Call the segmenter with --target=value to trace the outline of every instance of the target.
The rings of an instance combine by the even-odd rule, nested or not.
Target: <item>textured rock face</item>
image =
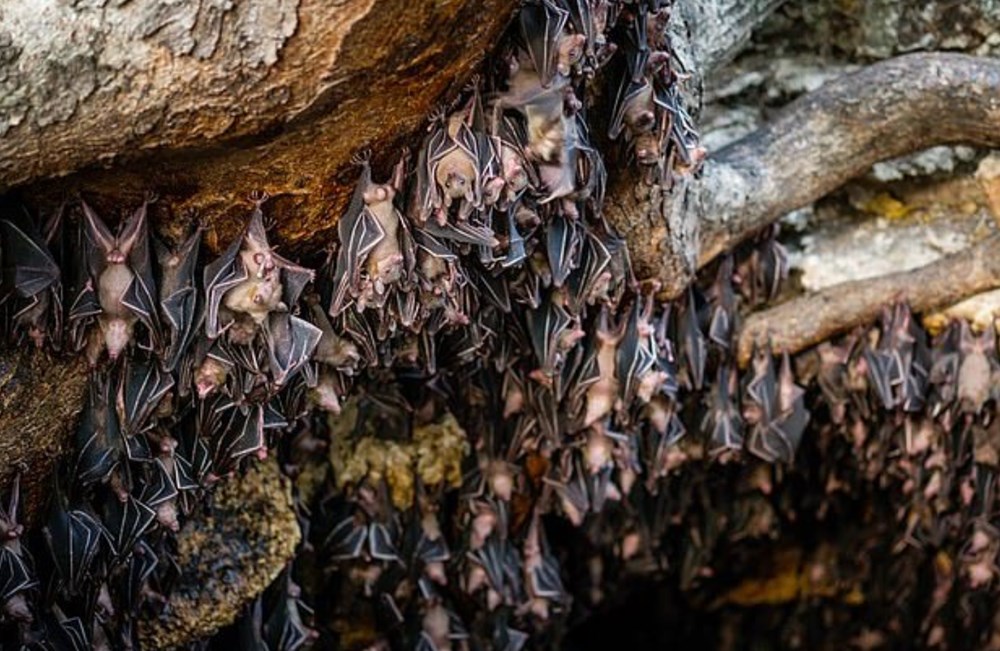
[[[143,623],[140,633],[144,648],[166,648],[179,646],[208,635],[233,622],[244,605],[270,585],[293,556],[301,535],[293,509],[290,482],[282,476],[274,459],[268,462],[253,464],[245,474],[223,483],[215,494],[211,509],[204,515],[188,522],[177,538],[177,561],[181,574],[178,587],[171,596],[170,608],[157,619]]]
[[[376,152],[375,167],[399,155],[396,140],[417,130],[435,103],[459,89],[507,24],[517,3],[512,0],[422,3],[353,1],[336,3],[306,2],[184,3],[174,6],[124,4],[120,6],[91,8],[51,2],[40,9],[15,2],[0,3],[0,87],[4,96],[0,119],[0,188],[62,175],[95,163],[112,167],[38,184],[24,194],[60,201],[81,191],[102,211],[154,189],[161,197],[161,220],[194,212],[206,219],[223,242],[238,231],[242,215],[237,207],[250,192],[264,190],[275,196],[272,206],[283,240],[295,242],[329,232],[342,211],[356,176],[350,157],[366,146]],[[170,223],[177,233],[185,224]]]
[[[82,359],[55,359],[46,354],[27,350],[0,350],[0,493],[7,493],[16,475],[21,475],[22,510],[30,527],[49,498],[50,475],[70,442],[72,428],[83,405],[87,374],[86,366]]]

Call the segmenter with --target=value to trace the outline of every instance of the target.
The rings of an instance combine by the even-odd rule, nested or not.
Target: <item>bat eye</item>
[[[254,254],[253,258],[254,262],[258,265],[263,265],[265,258],[264,254],[259,252]]]

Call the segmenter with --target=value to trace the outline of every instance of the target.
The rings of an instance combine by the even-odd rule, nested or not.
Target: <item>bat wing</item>
[[[556,72],[559,40],[569,19],[569,12],[555,5],[549,0],[527,3],[519,11],[520,35],[527,54],[538,73],[543,86],[548,87]]]
[[[131,437],[145,430],[150,416],[162,400],[174,386],[174,379],[170,373],[162,371],[158,364],[130,361],[126,366],[119,391],[119,413],[125,436]]]
[[[560,213],[556,213],[550,221],[546,233],[546,245],[550,269],[552,273],[553,285],[561,288],[571,273],[578,266],[581,237],[579,224]]]
[[[158,314],[157,295],[153,271],[153,264],[150,252],[146,204],[144,203],[132,216],[126,224],[120,237],[119,247],[127,251],[129,264],[134,273],[133,279],[122,297],[122,304],[134,313],[150,332],[154,348],[158,349],[161,335]]]
[[[220,419],[218,431],[214,432],[215,461],[214,465],[221,468],[230,467],[234,461],[263,449],[265,445],[263,409],[260,405],[251,405],[246,407],[236,406],[226,409]]]
[[[385,524],[377,522],[372,522],[369,526],[369,546],[372,557],[378,560],[387,561],[394,561],[399,560],[399,553],[392,539],[391,533]]]
[[[165,370],[169,372],[174,370],[188,348],[194,336],[199,317],[198,293],[195,287],[189,286],[175,292],[161,301],[161,310],[168,330],[167,343],[161,358]]]
[[[312,270],[293,263],[279,256],[273,255],[282,272],[282,279],[284,288],[283,299],[286,304],[290,306],[297,304],[302,293],[305,287],[315,279],[315,272]]]
[[[112,549],[116,557],[124,558],[131,552],[141,536],[153,523],[156,516],[155,511],[132,496],[128,496],[124,502],[116,499],[107,500],[104,521],[111,538]]]
[[[333,559],[340,560],[357,558],[361,553],[368,536],[367,528],[359,524],[354,516],[348,516],[339,522],[330,533],[326,541],[326,545],[330,550]]]
[[[279,386],[285,385],[309,360],[322,336],[322,331],[307,321],[287,313],[271,313],[265,323],[265,333],[271,373],[273,382]]]
[[[338,316],[348,305],[348,294],[355,291],[360,277],[360,270],[368,255],[385,237],[385,231],[379,222],[365,206],[357,213],[346,213],[338,226],[340,245],[334,275],[335,288],[330,310],[331,316]]]
[[[84,233],[89,246],[97,252],[97,256],[90,256],[91,273],[94,277],[98,277],[105,263],[105,257],[118,246],[118,239],[113,235],[104,222],[86,202],[81,201],[81,205],[84,215]]]
[[[479,246],[496,247],[499,243],[492,230],[486,226],[476,225],[468,221],[449,222],[442,226],[433,221],[429,221],[418,229],[426,232],[437,238]]]
[[[94,562],[107,535],[102,526],[89,514],[81,510],[66,511],[57,498],[57,503],[43,530],[43,535],[59,580],[68,593],[77,595],[84,583],[89,580]]]
[[[611,118],[608,127],[608,137],[613,140],[618,138],[625,126],[625,117],[630,101],[645,92],[649,87],[648,80],[640,74],[638,77],[632,73],[635,64],[631,64],[627,55],[623,52],[615,55],[609,63],[609,78],[614,80],[611,100],[612,104]]]
[[[135,614],[142,602],[142,595],[144,586],[157,567],[158,561],[153,548],[142,539],[135,546],[128,562],[128,571],[123,577],[123,584],[124,604],[127,612]]]
[[[3,265],[11,272],[9,276],[12,280],[13,287],[19,295],[25,298],[33,297],[45,290],[60,283],[60,270],[51,253],[32,224],[15,224],[12,220],[4,219],[0,221],[0,242],[3,246]]]
[[[219,321],[219,310],[224,296],[228,290],[247,279],[248,273],[240,260],[239,253],[243,242],[242,238],[237,238],[220,257],[205,267],[203,274],[206,297],[206,312],[205,319],[206,335],[211,339],[217,338],[222,332],[224,328]]]
[[[560,334],[570,325],[571,319],[564,309],[550,300],[545,300],[540,310],[532,310],[527,312],[527,327],[533,347],[541,368],[545,373],[550,374],[555,371],[556,353],[556,343]]]
[[[5,602],[19,593],[36,586],[37,582],[33,573],[20,555],[5,545],[0,550],[0,602]]]

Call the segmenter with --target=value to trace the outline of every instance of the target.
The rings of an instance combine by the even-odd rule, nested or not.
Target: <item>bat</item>
[[[329,312],[331,316],[338,316],[350,303],[349,298],[358,291],[361,283],[362,268],[369,255],[386,237],[386,232],[379,221],[368,207],[368,198],[375,198],[368,194],[373,188],[370,165],[366,157],[362,156],[355,159],[362,166],[362,172],[348,207],[338,223],[339,246],[333,276],[334,290]],[[384,202],[387,196],[388,190],[377,190],[376,194],[381,195]]]
[[[657,359],[655,343],[652,339],[653,329],[650,322],[654,305],[654,298],[650,296],[643,307],[641,299],[637,297],[625,320],[623,334],[617,349],[616,374],[621,380],[620,393],[625,405],[632,404],[635,398],[641,395],[643,402],[647,402],[663,378],[656,368]]]
[[[129,495],[125,500],[117,499],[105,500],[102,521],[106,529],[112,553],[119,559],[124,559],[132,550],[146,530],[153,524],[156,518],[156,512],[150,507]]]
[[[150,418],[174,386],[174,378],[167,372],[162,371],[158,365],[134,360],[129,358],[123,366],[116,393],[116,408],[123,435],[129,439],[151,427]]]
[[[306,626],[302,620],[301,611],[312,613],[300,599],[301,590],[291,579],[291,571],[287,568],[277,583],[282,590],[277,596],[261,629],[268,651],[295,651],[306,645],[312,639],[318,635]]]
[[[284,313],[271,313],[263,323],[269,362],[269,367],[273,383],[277,387],[285,386],[290,379],[309,362],[323,335],[321,330],[304,319]]]
[[[385,184],[372,183],[370,166],[366,160],[362,162],[363,171],[361,176],[363,212],[374,221],[375,233],[381,233],[376,244],[364,258],[351,261],[361,272],[355,285],[347,289],[355,299],[361,311],[370,305],[380,308],[385,304],[386,294],[389,288],[399,283],[412,265],[408,263],[402,244],[407,228],[394,203],[395,196],[402,190],[405,182],[408,153],[404,152],[394,169],[391,181]],[[349,210],[357,206],[353,200]],[[337,275],[338,279],[351,276]],[[357,217],[351,216],[357,223]],[[338,256],[338,265],[342,262]],[[350,270],[344,269],[345,274]]]
[[[230,468],[239,458],[265,450],[264,430],[264,410],[260,404],[235,404],[225,405],[225,401],[217,399],[209,417],[209,427],[207,431],[211,432],[212,465],[216,468]]]
[[[152,347],[157,348],[160,332],[158,315],[155,298],[156,291],[150,254],[147,220],[148,201],[143,203],[122,226],[121,231],[113,236],[103,221],[86,203],[81,201],[84,217],[85,233],[88,244],[88,266],[100,309],[97,319],[103,338],[103,344],[112,360],[117,358],[133,338],[134,324],[138,321],[145,325],[151,338]]]
[[[72,595],[80,595],[91,582],[94,565],[109,535],[99,522],[90,514],[81,510],[70,510],[65,507],[63,494],[57,489],[50,515],[42,530],[42,534],[60,585],[65,592]]]
[[[579,256],[582,240],[582,229],[577,222],[569,219],[563,214],[556,212],[549,221],[546,231],[546,248],[550,270],[552,275],[552,284],[556,287],[562,287],[571,273],[579,263]]]
[[[444,109],[437,110],[432,117],[430,132],[419,151],[415,189],[409,215],[417,225],[426,224],[432,217],[441,227],[447,222],[449,212],[453,205],[458,205],[458,216],[461,221],[467,219],[473,210],[483,206],[481,180],[484,172],[480,168],[480,162],[486,154],[480,154],[480,145],[484,144],[472,130],[472,124],[475,96],[467,108],[448,116]]]
[[[140,539],[133,548],[127,563],[127,571],[121,575],[121,586],[122,604],[125,611],[132,614],[137,614],[143,600],[144,589],[149,579],[158,566],[158,561],[155,551],[144,539]]]
[[[733,400],[736,387],[736,371],[720,364],[716,383],[709,398],[709,407],[701,423],[701,428],[709,437],[709,451],[716,456],[741,449],[743,445],[743,424],[738,410]]]
[[[73,476],[84,486],[108,481],[120,463],[122,451],[121,436],[118,419],[111,398],[108,378],[102,374],[94,374],[89,385],[87,402],[75,434],[77,454],[77,461]]]
[[[679,321],[679,338],[681,345],[681,350],[688,373],[688,380],[690,387],[695,390],[700,390],[704,385],[704,376],[707,354],[705,338],[701,329],[694,286],[688,289],[688,299],[686,308],[682,317]]]
[[[958,371],[956,390],[956,398],[961,412],[969,414],[979,414],[985,403],[995,396],[995,381],[1000,371],[1000,367],[997,363],[996,346],[996,334],[991,322],[979,337],[972,336],[967,323],[963,321],[961,325],[960,345],[961,361]]]
[[[0,240],[3,265],[3,283],[26,302],[14,314],[14,328],[27,330],[30,339],[40,348],[48,341],[57,347],[61,341],[62,297],[61,272],[44,238],[27,214],[0,219]],[[61,210],[56,219],[61,219]]]
[[[760,358],[760,368],[755,370],[758,374],[748,387],[748,393],[760,407],[760,415],[751,433],[748,448],[751,453],[770,463],[778,462],[791,463],[809,420],[809,414],[805,407],[804,400],[805,391],[795,383],[787,352],[783,357],[781,369],[776,379],[769,349]],[[759,364],[755,355],[755,367]]]
[[[712,314],[708,331],[708,339],[725,351],[729,350],[734,329],[735,305],[732,282],[733,270],[733,261],[731,256],[727,255],[720,264],[717,277],[712,289]]]
[[[238,316],[246,316],[254,326],[259,326],[271,312],[286,311],[297,302],[305,286],[314,279],[314,272],[291,262],[277,255],[269,244],[264,226],[261,205],[267,199],[267,195],[256,195],[252,198],[254,206],[249,223],[242,237],[233,242],[222,256],[205,267],[204,282],[206,297],[206,335],[213,340],[236,322]]]
[[[562,356],[559,347],[560,337],[569,332],[574,320],[558,302],[549,295],[538,310],[528,311],[526,315],[527,329],[539,367],[530,374],[532,378],[546,386],[551,386],[559,367]]]
[[[550,0],[542,0],[534,2],[525,3],[520,10],[518,21],[520,43],[528,60],[539,78],[542,86],[547,88],[552,82],[557,73],[567,77],[570,73],[569,67],[578,60],[582,53],[564,52],[561,46],[564,39],[564,31],[570,16],[569,12]],[[575,39],[568,44],[569,48],[580,47],[579,39]]]
[[[164,371],[172,372],[189,347],[201,319],[198,289],[196,285],[196,271],[203,228],[199,225],[195,232],[176,249],[171,249],[155,238],[154,244],[160,272],[159,295],[159,307],[164,329],[165,345],[160,357]]]

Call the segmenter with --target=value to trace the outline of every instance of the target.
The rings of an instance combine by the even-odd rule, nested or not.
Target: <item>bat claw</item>
[[[353,154],[351,158],[351,164],[358,166],[363,166],[369,164],[371,159],[372,154],[371,149],[366,147]]]
[[[270,196],[268,192],[261,190],[252,191],[248,197],[249,201],[255,204],[258,208],[270,198]]]

